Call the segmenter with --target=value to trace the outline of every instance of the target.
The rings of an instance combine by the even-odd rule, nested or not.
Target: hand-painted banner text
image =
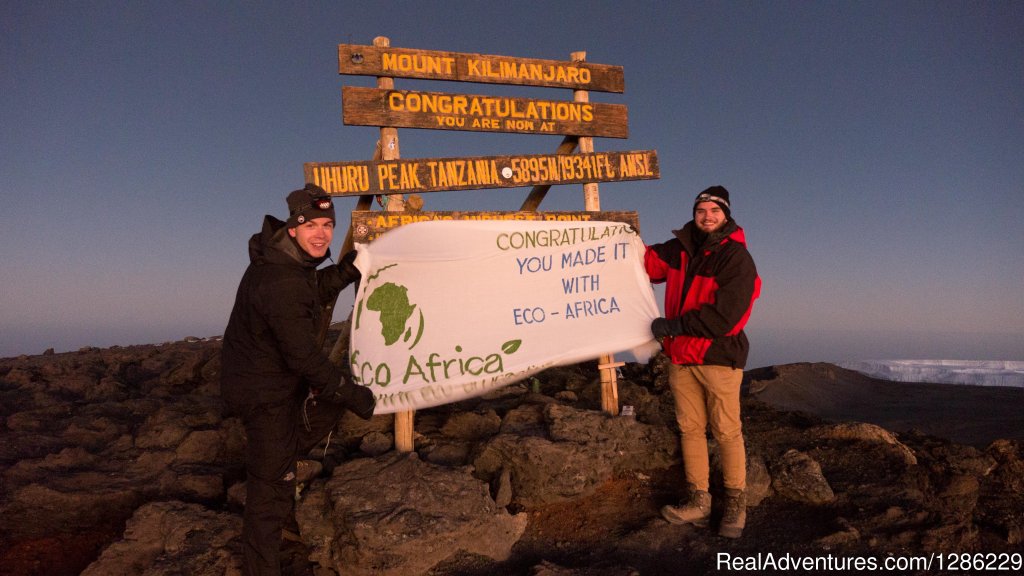
[[[375,392],[378,414],[419,409],[473,397],[524,378],[552,366],[571,364],[613,353],[626,353],[643,362],[659,348],[650,331],[651,321],[660,315],[648,277],[642,268],[643,243],[631,226],[616,222],[431,221],[400,227],[367,244],[357,244],[356,264],[362,274],[352,322],[350,360],[354,379]]]

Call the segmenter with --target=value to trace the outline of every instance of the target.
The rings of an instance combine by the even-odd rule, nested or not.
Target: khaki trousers
[[[710,468],[706,431],[709,423],[713,434],[720,447],[724,484],[726,488],[746,490],[746,460],[740,413],[740,390],[743,370],[722,366],[682,366],[672,364],[669,371],[669,382],[674,398],[676,416],[681,434],[681,443],[686,481],[698,490],[708,491]]]

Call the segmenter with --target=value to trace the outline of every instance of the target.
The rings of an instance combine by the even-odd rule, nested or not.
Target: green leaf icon
[[[501,347],[504,353],[509,355],[515,353],[519,348],[522,342],[522,341],[518,339],[516,340],[511,340],[503,344]]]

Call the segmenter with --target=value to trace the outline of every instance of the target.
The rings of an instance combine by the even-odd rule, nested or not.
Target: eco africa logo
[[[412,342],[408,346],[409,350],[415,348],[423,335],[425,324],[423,312],[409,300],[407,287],[391,282],[386,282],[375,288],[365,299],[361,299],[358,304],[355,329],[359,331],[364,305],[367,310],[379,312],[380,333],[386,346],[392,346],[400,340],[404,343]],[[366,284],[367,289],[374,280],[378,279],[383,272],[398,265],[394,264],[383,268],[368,278]],[[418,324],[415,337],[412,336],[413,330],[407,325],[414,312],[418,312]],[[366,294],[365,288],[362,294]]]
[[[356,308],[353,333],[360,336],[352,340],[368,350],[352,350],[350,357],[353,376],[359,384],[385,387],[395,382],[392,365],[401,365],[401,384],[432,384],[469,375],[474,377],[504,373],[504,357],[516,353],[522,343],[521,339],[510,340],[501,345],[499,352],[478,356],[465,354],[462,345],[454,345],[454,354],[434,351],[413,351],[422,341],[427,325],[422,307],[410,299],[409,288],[397,282],[382,277],[399,276],[396,272],[400,264],[390,264],[379,269],[365,279]],[[401,358],[405,354],[386,350],[400,345],[409,351],[407,358]],[[376,361],[376,356],[384,357],[385,361]],[[376,322],[371,318],[376,312]]]

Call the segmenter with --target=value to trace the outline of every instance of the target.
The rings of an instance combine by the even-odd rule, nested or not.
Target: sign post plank
[[[628,111],[624,105],[616,104],[533,99],[514,97],[411,91],[346,86],[342,88],[343,109],[342,120],[347,125],[385,126],[428,129],[518,133],[575,135],[620,138],[628,138]]]
[[[419,222],[440,220],[444,221],[461,220],[479,221],[483,220],[496,221],[516,220],[521,221],[579,222],[603,221],[620,222],[630,225],[634,230],[639,231],[639,217],[636,211],[563,211],[549,212],[527,211],[426,211],[385,212],[365,210],[356,210],[351,213],[351,235],[355,242],[364,243],[371,242],[383,234],[398,227]]]
[[[652,150],[592,152],[585,154],[570,154],[577,141],[574,137],[552,154],[450,158],[424,158],[345,162],[304,163],[305,182],[317,184],[331,194],[341,196],[398,194],[493,188],[505,188],[593,182],[608,182],[657,179],[660,175],[657,153]]]
[[[621,93],[625,90],[623,67],[574,61],[569,62],[490,55],[342,44],[338,46],[339,74],[397,77],[450,81],[538,86]]]

